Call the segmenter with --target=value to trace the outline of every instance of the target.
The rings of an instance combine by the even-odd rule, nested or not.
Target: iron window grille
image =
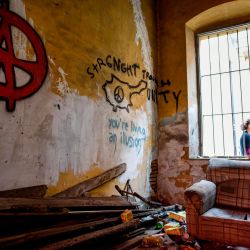
[[[199,83],[198,90],[200,102],[199,109],[200,116],[201,152],[201,156],[217,156],[230,157],[241,156],[240,145],[240,138],[242,134],[241,125],[245,120],[250,118],[250,62],[249,57],[250,27],[250,23],[246,24],[199,34],[197,35],[198,47],[198,61]]]

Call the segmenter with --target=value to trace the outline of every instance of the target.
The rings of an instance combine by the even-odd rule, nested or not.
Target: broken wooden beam
[[[43,198],[45,195],[48,188],[46,185],[36,185],[38,186],[33,186],[21,188],[14,189],[8,190],[0,191],[0,197],[6,197],[31,198]]]
[[[98,240],[99,238],[106,237],[123,233],[123,232],[136,228],[140,226],[140,220],[138,219],[134,219],[134,220],[114,226],[99,230],[89,233],[85,234],[75,237],[56,242],[43,247],[38,248],[41,250],[50,249],[48,250],[64,249],[66,248],[79,246],[88,243],[93,240]]]
[[[118,176],[125,172],[127,167],[126,163],[123,163],[113,168],[108,170],[101,174],[97,176],[84,181],[78,184],[63,191],[52,196],[53,197],[69,198],[72,197],[80,197],[84,196],[84,193],[94,189],[113,179]]]
[[[0,221],[4,220],[4,219],[8,220],[12,218],[15,219],[19,219],[23,218],[24,219],[33,218],[35,219],[40,217],[41,218],[50,218],[63,217],[61,218],[65,220],[66,217],[75,218],[77,218],[83,216],[83,218],[88,215],[93,215],[91,214],[98,215],[103,215],[107,216],[108,215],[113,215],[120,214],[125,211],[123,210],[125,209],[118,210],[120,209],[114,209],[112,210],[93,210],[73,211],[53,212],[42,212],[44,213],[38,212],[28,212],[30,213],[24,212],[0,212]],[[149,209],[131,209],[132,213],[136,215],[136,214],[140,214],[147,215],[154,213],[157,210]]]
[[[128,240],[124,241],[123,242],[116,245],[114,245],[112,246],[112,250],[125,250],[134,249],[136,247],[141,245],[144,235],[141,235],[137,236]]]
[[[26,233],[0,238],[0,246],[3,247],[11,247],[27,243],[27,242],[31,243],[31,241],[35,241],[48,238],[48,237],[57,236],[62,234],[64,235],[81,230],[88,229],[92,228],[90,229],[92,230],[95,228],[106,225],[106,227],[112,225],[119,223],[122,220],[118,217],[114,217],[116,218],[103,219],[91,222],[87,222],[70,225],[57,226],[50,228],[43,229]]]
[[[84,197],[80,199],[73,198],[71,199],[67,198],[63,199],[59,198],[34,199],[28,198],[0,198],[0,210],[10,210],[21,211],[25,210],[30,211],[41,211],[46,212],[55,209],[61,209],[65,208],[72,209],[76,210],[77,208],[86,209],[98,209],[96,210],[105,209],[126,209],[124,208],[132,209],[137,208],[133,205],[123,197],[115,196],[109,197]]]

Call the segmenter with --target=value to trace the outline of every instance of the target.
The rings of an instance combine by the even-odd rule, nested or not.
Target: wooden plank
[[[60,241],[50,244],[46,246],[38,248],[41,250],[50,249],[48,250],[64,249],[66,248],[79,246],[91,241],[92,239],[98,240],[98,238],[119,234],[119,235],[125,231],[127,231],[136,228],[140,226],[140,220],[138,219],[134,219],[134,220],[114,226],[107,228],[99,230],[89,233],[85,234],[75,237]]]
[[[141,235],[137,236],[133,238],[116,245],[112,246],[112,250],[130,250],[135,247],[141,245],[141,243],[143,239],[144,235]]]
[[[120,209],[127,208],[137,208],[133,205],[123,197],[117,196],[113,196],[111,197],[84,197],[80,199],[58,198],[35,199],[27,198],[0,198],[0,210],[11,210],[9,209],[16,210],[20,209],[22,210],[27,209],[30,211],[48,211],[53,208],[79,208],[83,209],[84,208],[99,209],[107,208],[111,209],[120,208]]]
[[[125,172],[127,167],[126,164],[127,163],[123,163],[119,165],[109,170],[108,170],[101,174],[97,176],[84,181],[78,184],[63,191],[52,196],[53,197],[64,197],[62,198],[69,197],[81,197],[85,194],[84,193],[94,189],[113,179],[118,176]]]
[[[118,223],[122,220],[118,217],[114,218],[104,219],[100,220],[91,222],[87,222],[71,225],[58,226],[56,227],[45,229],[40,230],[27,233],[1,238],[0,239],[0,246],[3,247],[9,247],[19,245],[28,242],[58,235],[67,233],[71,233],[75,231],[91,228],[94,228],[103,225],[111,225],[114,223]]]
[[[33,186],[21,188],[9,190],[0,191],[0,197],[11,197],[28,198],[43,198],[45,195],[48,188],[46,185],[36,185],[38,186]]]
[[[22,218],[26,219],[31,218],[35,218],[39,217],[44,218],[69,217],[73,218],[79,216],[84,216],[93,214],[94,215],[107,215],[111,214],[112,215],[116,214],[120,215],[124,210],[125,209],[120,210],[115,209],[113,210],[98,210],[80,211],[76,211],[56,212],[46,212],[42,213],[36,212],[31,212],[27,213],[27,212],[22,213],[18,212],[0,212],[0,221],[5,219],[8,220],[12,218],[14,219],[18,219]],[[154,213],[158,211],[155,209],[133,209],[131,210],[134,215],[138,214],[147,213]]]

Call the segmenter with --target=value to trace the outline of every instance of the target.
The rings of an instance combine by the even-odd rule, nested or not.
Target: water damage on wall
[[[191,186],[193,182],[196,182],[205,177],[205,173],[207,164],[206,160],[189,160],[188,143],[188,117],[187,112],[181,112],[162,120],[159,125],[159,150],[161,153],[158,162],[158,177],[157,181],[158,189],[158,198],[163,202],[168,204],[173,203],[177,203],[184,204],[184,199],[183,192],[187,187]]]
[[[147,162],[148,167],[147,168],[147,175],[146,186],[147,192],[153,191],[152,190],[149,184],[150,180],[150,165],[152,160],[156,159],[158,153],[156,147],[153,146],[157,144],[157,136],[155,132],[153,132],[157,130],[157,126],[155,122],[158,118],[157,117],[157,109],[156,105],[157,101],[157,88],[158,82],[154,76],[154,66],[151,47],[148,30],[146,24],[146,18],[144,15],[142,8],[142,2],[139,0],[130,0],[133,10],[134,19],[134,23],[136,27],[135,41],[137,46],[141,45],[141,53],[145,69],[142,71],[144,80],[148,81],[147,92],[147,98],[152,101],[146,103],[148,114],[149,124],[152,124],[150,131],[152,142],[150,146],[152,150],[149,158]]]
[[[87,0],[83,2],[75,1],[54,1],[46,0],[40,1],[22,0],[0,0],[0,23],[4,24],[0,41],[0,57],[0,129],[1,134],[0,153],[1,174],[0,179],[0,190],[43,184],[48,186],[47,195],[59,192],[79,182],[92,177],[124,162],[128,167],[124,174],[95,192],[99,195],[115,194],[114,184],[121,186],[129,179],[135,190],[144,196],[149,194],[148,180],[151,161],[156,158],[157,144],[156,135],[157,85],[153,70],[154,40],[155,26],[151,22],[153,14],[152,2],[143,2],[139,0],[123,1],[99,1]],[[7,23],[15,28],[13,32],[9,29]],[[11,69],[17,64],[18,72]],[[53,20],[48,19],[53,15]]]
[[[137,29],[136,36],[135,40],[138,46],[139,42],[139,39],[141,42],[143,59],[145,67],[149,72],[153,72],[153,66],[151,54],[151,48],[148,35],[147,28],[144,19],[141,7],[141,1],[139,0],[131,0],[131,3],[133,7],[134,17],[134,21],[136,25],[136,31]]]

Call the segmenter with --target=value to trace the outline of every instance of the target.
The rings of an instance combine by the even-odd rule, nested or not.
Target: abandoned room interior
[[[250,0],[35,0],[0,0],[0,243],[0,249],[175,249],[187,250],[200,249],[250,249]]]

